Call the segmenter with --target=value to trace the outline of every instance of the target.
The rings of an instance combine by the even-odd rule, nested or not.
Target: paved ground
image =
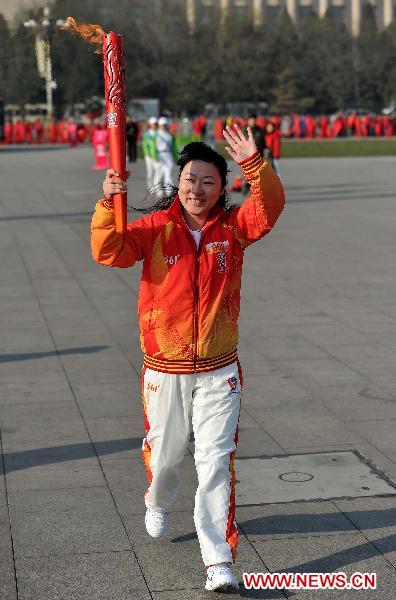
[[[149,540],[143,526],[144,471],[139,457],[143,432],[139,383],[141,365],[136,310],[139,271],[103,268],[92,261],[88,244],[90,214],[100,190],[100,176],[91,170],[92,157],[89,148],[0,152],[1,353],[0,358],[0,426],[3,461],[0,466],[0,600],[189,600],[203,598],[204,573],[191,517],[195,480],[193,459],[189,451],[183,469],[183,486],[171,517],[171,532],[164,541]],[[396,483],[396,379],[395,158],[282,161],[288,204],[277,228],[268,238],[248,250],[245,262],[240,350],[245,382],[237,468],[242,474],[246,458],[354,450]],[[393,600],[396,581],[396,496],[330,499],[323,488],[321,501],[288,502],[286,486],[283,502],[239,507],[237,514],[241,537],[237,572],[269,571],[377,571],[377,591],[265,591],[249,593],[241,586],[241,597],[310,599],[314,598]],[[136,166],[134,203],[142,199],[144,183],[143,165]]]

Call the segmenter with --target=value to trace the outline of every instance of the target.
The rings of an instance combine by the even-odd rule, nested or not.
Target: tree
[[[267,71],[270,101],[275,99],[279,93],[278,89],[281,82],[287,80],[292,72],[295,73],[296,65],[299,59],[300,52],[299,45],[299,41],[296,29],[286,9],[284,9],[280,14],[275,32],[268,40],[267,49],[268,62]]]
[[[19,104],[22,108],[24,104],[31,102],[45,102],[45,94],[43,80],[39,77],[37,69],[35,50],[35,37],[33,32],[25,28],[21,22],[12,37],[11,44],[13,56],[8,74],[9,93],[8,98],[9,102]]]
[[[383,51],[383,39],[379,34],[376,23],[374,11],[371,3],[366,3],[363,8],[360,33],[356,41],[357,62],[356,66],[358,82],[359,102],[361,106],[374,110],[380,109],[383,104],[382,81],[384,76],[383,61],[382,55]]]
[[[10,93],[9,84],[8,86],[10,72],[12,63],[11,36],[8,28],[7,23],[2,14],[0,14],[0,38],[2,41],[0,48],[0,96],[5,102],[9,101]]]
[[[383,76],[381,88],[384,104],[388,106],[391,102],[396,103],[396,22],[394,21],[382,34],[383,39],[382,41],[384,50],[383,55]]]

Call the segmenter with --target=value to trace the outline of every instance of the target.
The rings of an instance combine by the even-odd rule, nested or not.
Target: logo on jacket
[[[229,246],[229,240],[214,242],[206,244],[205,248],[208,254],[214,254],[216,258],[218,267],[216,272],[222,273],[227,270],[226,263],[226,253]]]
[[[229,385],[231,389],[231,390],[235,390],[237,387],[238,381],[236,377],[234,376],[227,380]]]
[[[218,253],[215,255],[218,263],[218,272],[222,272],[226,271],[226,253],[224,252],[220,252],[222,253]]]
[[[206,244],[205,248],[208,254],[212,254],[223,253],[226,251],[229,246],[229,242],[230,241],[226,240],[225,241],[213,242]]]
[[[155,392],[159,391],[160,387],[160,384],[156,385],[150,382],[147,382],[147,387],[145,388],[149,391]]]
[[[180,257],[180,253],[179,255],[170,256],[166,255],[164,256],[165,262],[168,266],[172,266],[175,265]]]

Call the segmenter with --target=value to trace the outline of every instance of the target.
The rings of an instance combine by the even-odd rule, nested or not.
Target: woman
[[[177,193],[158,210],[129,224],[125,235],[116,234],[111,195],[126,192],[126,183],[109,169],[103,187],[105,196],[96,206],[91,228],[93,257],[99,263],[115,267],[129,267],[139,260],[144,260],[139,299],[139,318],[144,361],[142,384],[146,434],[142,451],[150,485],[145,496],[147,532],[155,538],[164,535],[168,524],[167,514],[176,497],[180,466],[187,447],[192,425],[195,441],[195,461],[199,483],[195,500],[194,519],[207,576],[206,590],[225,591],[238,588],[238,582],[231,570],[238,539],[235,517],[235,491],[234,454],[236,449],[242,379],[237,353],[240,283],[244,250],[271,230],[284,207],[284,194],[281,182],[268,163],[259,156],[250,128],[246,137],[237,125],[223,132],[228,143],[227,152],[242,169],[251,187],[251,196],[239,207],[226,209],[227,162],[219,154],[201,142],[193,142],[182,150],[178,164],[180,169]]]

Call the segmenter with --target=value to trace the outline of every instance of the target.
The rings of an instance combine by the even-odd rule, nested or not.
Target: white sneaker
[[[206,591],[214,591],[226,593],[229,593],[235,590],[239,590],[238,582],[231,569],[230,563],[221,563],[211,566],[207,570],[207,579],[205,587]]]
[[[163,536],[166,532],[168,528],[168,513],[155,511],[151,509],[147,508],[145,517],[145,521],[146,529],[150,536],[154,538],[158,538]]]

